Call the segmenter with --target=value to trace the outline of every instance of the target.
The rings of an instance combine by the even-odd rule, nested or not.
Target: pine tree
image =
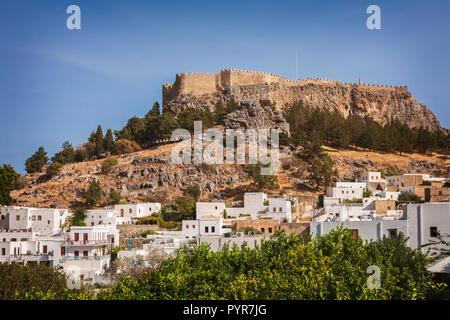
[[[160,114],[160,107],[158,102],[155,102],[153,105],[153,106],[151,110],[148,114],[148,115],[153,116],[159,116]]]
[[[111,129],[108,129],[104,138],[104,150],[107,152],[112,152],[114,149],[114,140],[113,136],[112,131]]]
[[[43,172],[42,171],[43,167],[47,164],[49,160],[47,156],[47,154],[43,147],[41,146],[33,155],[26,160],[25,165],[27,173]]]
[[[96,146],[95,151],[96,155],[101,155],[99,154],[103,153],[104,149],[103,147],[104,141],[103,133],[101,125],[98,125],[98,127],[95,136],[95,142]]]

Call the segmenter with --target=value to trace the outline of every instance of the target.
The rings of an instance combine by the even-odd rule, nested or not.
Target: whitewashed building
[[[116,217],[123,218],[131,219],[132,222],[135,219],[144,217],[149,216],[153,213],[159,212],[161,209],[161,203],[140,203],[136,204],[120,204],[114,206],[114,210],[116,214]]]
[[[364,172],[360,174],[360,175],[357,179],[358,182],[371,183],[378,183],[382,182],[381,173],[382,172]]]
[[[33,208],[27,207],[16,207],[18,206],[6,207],[4,206],[0,208],[0,212],[1,216],[0,221],[2,221],[1,227],[10,230],[24,230],[31,229],[36,233],[42,235],[49,235],[54,234],[60,231],[69,215],[68,209]]]
[[[328,233],[340,226],[352,230],[354,237],[360,236],[363,240],[380,240],[385,236],[390,237],[397,236],[400,232],[409,238],[407,244],[412,248],[418,248],[431,242],[431,240],[437,240],[438,232],[442,234],[450,234],[450,203],[439,203],[409,204],[403,208],[403,215],[400,217],[374,217],[365,221],[327,221],[315,219],[310,223],[310,229],[312,234],[318,236]],[[426,252],[429,248],[422,248],[422,252]]]

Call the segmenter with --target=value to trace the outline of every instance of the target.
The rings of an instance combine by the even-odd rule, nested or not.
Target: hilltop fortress
[[[224,103],[231,99],[240,102],[251,99],[275,101],[277,109],[281,110],[285,105],[301,99],[311,105],[331,110],[339,110],[345,117],[352,115],[359,117],[369,116],[383,124],[392,119],[397,119],[413,127],[423,127],[432,131],[443,130],[433,112],[412,98],[406,86],[396,86],[365,84],[359,78],[359,83],[345,83],[320,78],[314,79],[310,78],[293,81],[272,73],[228,69],[215,73],[188,73],[177,74],[173,84],[166,83],[162,88],[162,94],[163,112],[177,113],[187,108],[209,108],[212,112],[217,101]]]

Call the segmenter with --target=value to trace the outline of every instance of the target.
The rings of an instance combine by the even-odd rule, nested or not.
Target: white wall
[[[330,187],[326,189],[326,193],[327,197],[339,198],[347,200],[358,199],[362,198],[364,189],[363,188],[347,187]]]
[[[225,203],[221,202],[197,202],[196,205],[196,219],[201,219],[206,216],[216,216],[223,217],[223,213],[225,209]],[[227,213],[228,215],[228,211],[227,209]]]

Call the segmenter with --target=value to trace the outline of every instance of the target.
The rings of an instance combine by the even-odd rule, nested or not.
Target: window
[[[65,247],[61,247],[61,256],[65,256]]]
[[[124,209],[120,209],[120,216],[123,217],[124,217]]]
[[[16,215],[16,221],[20,221],[20,216],[18,215]]]
[[[393,238],[397,237],[397,229],[389,229],[388,232],[389,238]]]
[[[279,207],[279,212],[282,212],[282,207]]]
[[[272,228],[270,226],[268,229],[269,234],[270,233],[272,233]]]
[[[79,251],[74,251],[74,256],[77,257],[79,256]]]
[[[264,233],[265,232],[265,228],[261,228],[261,232]]]
[[[276,208],[274,206],[273,211],[274,212],[276,212]]]
[[[84,257],[88,257],[88,251],[83,251],[83,255]]]
[[[1,218],[1,220],[4,220],[5,218],[6,217],[2,215]]]
[[[74,236],[74,241],[79,241],[79,233],[75,233]]]
[[[47,245],[43,245],[43,254],[47,254]]]
[[[41,221],[42,220],[42,216],[38,216],[38,221]]]
[[[205,233],[208,233],[209,231],[209,229],[206,225],[205,229]]]
[[[219,209],[217,208],[219,207],[215,206],[215,210]]]
[[[214,233],[215,233],[215,228],[213,225],[211,228],[211,232]]]
[[[36,221],[36,216],[32,216],[32,221]]]
[[[189,225],[186,225],[186,229],[189,229]]]
[[[129,212],[130,213],[132,213],[132,209],[130,207]]]
[[[4,248],[2,248],[2,255],[6,255],[6,249]]]
[[[438,232],[437,227],[430,227],[430,237],[436,237],[438,236]]]
[[[192,228],[195,229],[195,225],[192,225]]]
[[[358,229],[352,229],[353,238],[356,239],[358,238]]]
[[[50,220],[48,220],[48,225],[50,225]]]

